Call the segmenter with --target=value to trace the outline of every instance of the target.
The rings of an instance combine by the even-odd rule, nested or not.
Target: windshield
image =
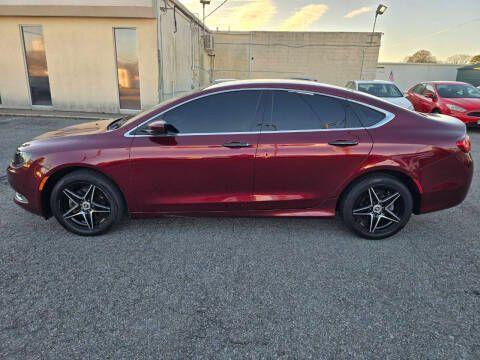
[[[403,97],[402,92],[398,89],[396,85],[392,84],[374,83],[358,83],[358,90],[362,92],[367,93],[374,96],[384,98],[390,98]]]
[[[440,84],[436,86],[438,92],[441,97],[446,98],[480,98],[480,90],[476,88],[471,85],[461,84]]]

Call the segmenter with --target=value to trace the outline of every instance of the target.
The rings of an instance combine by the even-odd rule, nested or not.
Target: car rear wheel
[[[104,233],[120,220],[124,212],[124,208],[122,196],[116,186],[106,178],[100,174],[89,170],[79,170],[66,175],[57,182],[52,191],[50,199],[50,206],[55,217],[61,225],[69,231],[79,235],[88,236],[98,235]]]
[[[343,220],[347,226],[357,234],[364,238],[377,240],[386,238],[395,234],[403,228],[409,220],[412,212],[413,204],[412,196],[408,188],[400,181],[392,176],[384,175],[375,175],[366,178],[353,185],[346,195],[340,209]]]

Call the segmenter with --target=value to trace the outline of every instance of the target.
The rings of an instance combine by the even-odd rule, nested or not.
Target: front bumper
[[[22,208],[37,215],[43,216],[43,212],[41,204],[41,193],[39,189],[39,179],[32,173],[33,169],[28,167],[15,168],[10,165],[7,169],[7,178],[10,185],[16,193],[14,196],[13,201]]]

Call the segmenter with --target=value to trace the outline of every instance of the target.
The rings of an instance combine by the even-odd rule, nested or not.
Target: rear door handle
[[[360,143],[356,140],[337,140],[335,141],[329,142],[328,144],[333,146],[342,147],[355,146],[359,144]]]
[[[232,148],[240,148],[249,147],[251,146],[249,143],[237,141],[231,141],[233,142],[228,142],[223,144],[223,147]]]

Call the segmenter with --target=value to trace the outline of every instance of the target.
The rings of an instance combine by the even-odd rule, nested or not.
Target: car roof
[[[468,83],[456,81],[427,81],[422,83],[435,84],[449,84],[454,85],[452,84],[464,85]]]
[[[393,82],[384,80],[353,80],[358,84],[377,84],[375,83],[382,84],[391,84],[396,85]]]
[[[245,88],[257,86],[273,86],[277,85],[280,86],[284,85],[293,86],[297,86],[301,87],[304,86],[321,88],[326,89],[340,89],[344,90],[344,88],[338,86],[316,82],[316,81],[303,80],[293,79],[250,79],[248,80],[238,80],[225,82],[208,86],[203,90],[215,90],[225,88],[232,88],[230,87],[240,88],[245,87]]]

